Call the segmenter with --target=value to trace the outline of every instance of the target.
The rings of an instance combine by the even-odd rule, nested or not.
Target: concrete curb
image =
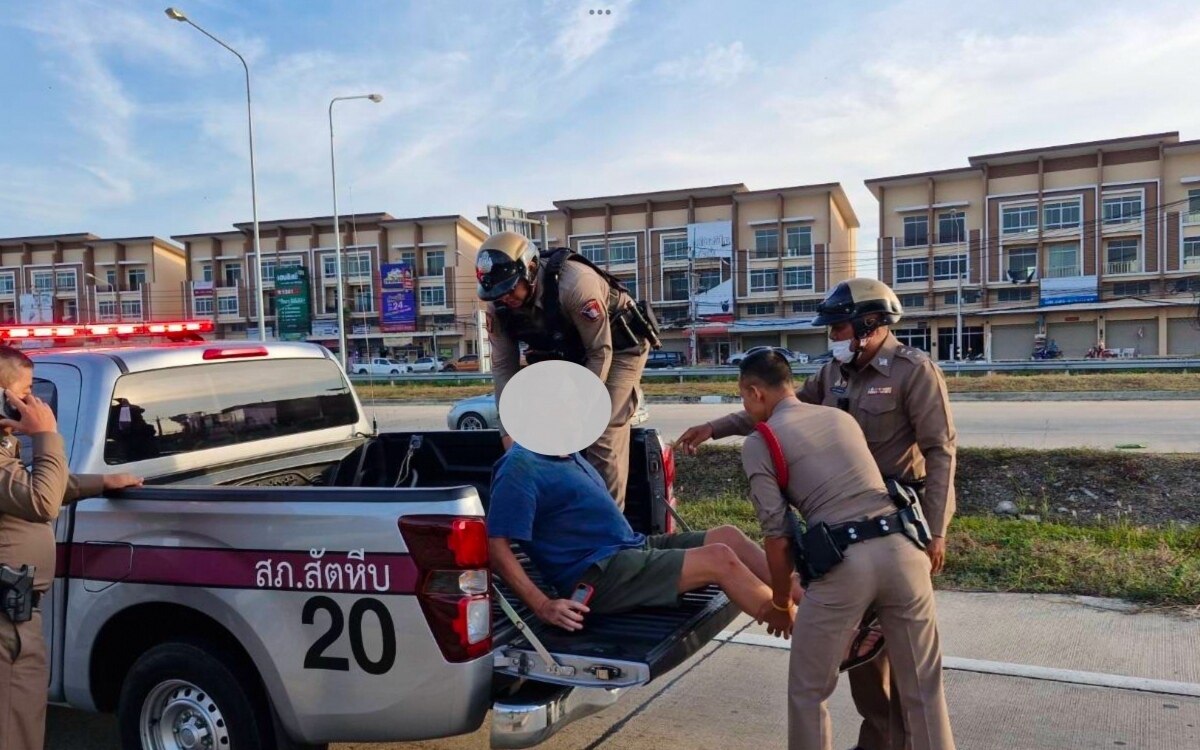
[[[1058,402],[1091,401],[1185,401],[1200,400],[1200,391],[1083,391],[1079,392],[1002,392],[950,393],[951,402]],[[647,399],[648,405],[663,404],[741,404],[741,398],[734,396],[709,396],[652,397]],[[367,406],[373,404],[418,406],[451,405],[458,400],[411,400],[389,398],[385,399],[362,399]]]

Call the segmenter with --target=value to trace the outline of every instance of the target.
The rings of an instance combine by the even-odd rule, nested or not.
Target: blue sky
[[[475,218],[489,202],[544,209],[557,199],[738,182],[755,188],[842,181],[861,219],[860,247],[874,246],[877,212],[863,178],[964,165],[969,154],[1169,130],[1200,138],[1200,110],[1194,71],[1200,68],[1200,4],[1192,2],[1070,2],[1013,0],[990,4],[942,1],[872,2],[587,1],[473,2],[178,0],[184,12],[249,58],[254,83],[260,219],[330,214],[326,108],[332,96],[380,92],[384,103],[350,102],[337,105],[339,193],[343,213],[384,210],[396,216],[460,213]],[[0,1],[0,82],[7,102],[0,151],[0,236],[85,231],[115,236],[220,231],[250,217],[242,74],[236,59],[191,28],[162,15],[168,0]]]

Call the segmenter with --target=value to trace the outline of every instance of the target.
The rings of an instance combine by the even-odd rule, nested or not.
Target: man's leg
[[[754,617],[759,617],[768,606],[772,595],[771,589],[744,564],[730,547],[724,544],[707,544],[702,547],[686,550],[678,585],[678,593],[683,593],[711,584],[717,584],[740,610]]]
[[[12,624],[0,614],[0,627],[8,631],[7,637],[0,638],[0,689],[0,747],[4,750],[42,750],[44,742],[47,691],[49,679],[46,649],[41,630],[42,626],[40,613],[35,613],[33,619],[19,626],[23,649],[14,664],[7,647],[12,637]]]
[[[746,536],[741,530],[734,526],[727,525],[711,529],[706,532],[705,544],[723,544],[731,548],[741,562],[760,580],[770,586],[770,575],[765,553],[762,547]],[[793,575],[792,600],[798,603],[802,596],[802,590],[797,577]]]
[[[892,704],[895,699],[891,692],[891,667],[886,646],[884,650],[872,661],[857,667],[849,672],[849,680],[854,704],[863,721],[860,730],[857,746],[863,750],[896,750],[904,746],[904,728],[901,714],[892,711]]]
[[[605,481],[607,487],[620,509],[624,510],[629,464],[630,423],[637,409],[635,389],[639,382],[647,356],[646,352],[639,353],[635,351],[614,354],[606,384],[612,404],[612,411],[609,425],[599,439],[586,450],[585,456]]]

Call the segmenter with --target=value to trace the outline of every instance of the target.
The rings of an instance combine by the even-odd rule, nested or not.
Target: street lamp
[[[329,116],[331,173],[333,205],[333,228],[335,241],[336,289],[336,302],[338,310],[339,356],[343,369],[347,368],[347,340],[345,326],[345,318],[342,249],[337,200],[333,109],[335,102],[362,99],[367,99],[374,103],[381,103],[383,96],[373,93],[371,94],[340,97],[333,98],[330,102],[328,110]]]
[[[265,341],[266,335],[262,264],[257,206],[251,97],[250,76],[248,65],[242,55],[227,44],[195,23],[177,8],[171,7],[165,10],[167,18],[188,24],[235,55],[241,63],[245,72],[251,184],[253,239],[255,258],[255,270],[259,339]]]

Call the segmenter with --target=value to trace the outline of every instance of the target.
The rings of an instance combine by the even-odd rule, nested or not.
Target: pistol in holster
[[[24,565],[17,571],[7,565],[0,565],[0,610],[11,623],[21,623],[31,620],[34,607],[34,598],[35,566]]]
[[[923,492],[923,484],[903,482],[894,478],[887,478],[885,482],[889,495],[897,508],[903,527],[903,534],[920,549],[925,550],[932,540],[931,532],[921,506],[921,496]]]
[[[844,560],[844,550],[831,536],[829,526],[822,521],[809,528],[800,521],[797,515],[789,508],[787,514],[792,532],[794,564],[801,578],[801,584],[806,587],[812,582],[820,579],[833,568]]]

